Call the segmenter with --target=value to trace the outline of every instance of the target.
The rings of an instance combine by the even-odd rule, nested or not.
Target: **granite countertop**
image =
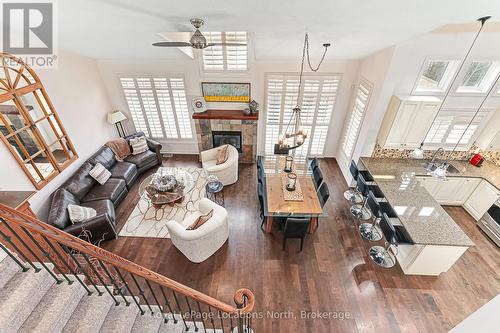
[[[383,192],[387,200],[396,211],[401,222],[412,239],[416,244],[454,246],[474,246],[473,242],[419,182],[416,176],[427,176],[426,172],[422,165],[423,160],[401,159],[371,158],[361,157],[360,162],[360,168],[369,170],[374,177],[377,184]],[[484,177],[496,186],[500,180],[500,167],[486,164],[484,168],[468,167],[466,162],[454,161],[450,163],[462,173],[449,176],[472,177]],[[493,176],[489,175],[494,172]]]
[[[381,179],[383,178],[389,180],[394,177],[399,178],[403,173],[410,174],[417,176],[425,176],[429,175],[422,165],[426,160],[410,159],[380,158],[361,157],[366,168],[370,169],[371,173],[379,175]],[[485,179],[500,190],[500,167],[490,162],[485,161],[481,167],[476,167],[472,165],[467,161],[449,161],[449,164],[455,167],[460,173],[447,173],[447,177],[480,178]]]

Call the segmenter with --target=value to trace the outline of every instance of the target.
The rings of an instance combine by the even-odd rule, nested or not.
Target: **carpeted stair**
[[[59,332],[84,333],[113,332],[128,333],[133,332],[150,333],[177,333],[186,332],[184,325],[180,317],[176,316],[178,320],[176,324],[169,314],[169,321],[165,323],[158,307],[152,307],[154,316],[145,308],[145,314],[141,315],[132,298],[127,297],[131,304],[126,306],[124,300],[116,296],[120,304],[116,305],[110,295],[102,288],[103,293],[100,297],[94,289],[90,296],[75,278],[71,285],[65,280],[58,285],[54,278],[43,268],[37,273],[32,267],[24,273],[10,256],[5,256],[4,252],[0,249],[0,333],[20,332],[53,333]],[[192,322],[187,324],[189,328],[188,332],[196,332]],[[204,332],[202,324],[197,322],[198,332]],[[216,333],[223,330],[212,330],[207,327],[205,332]]]

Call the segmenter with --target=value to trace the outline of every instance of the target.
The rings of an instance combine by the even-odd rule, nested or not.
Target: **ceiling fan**
[[[204,20],[197,18],[193,18],[189,21],[196,29],[193,34],[189,41],[190,42],[161,42],[153,43],[152,46],[165,47],[191,47],[195,49],[204,49],[208,47],[215,46],[244,46],[247,44],[241,43],[207,43],[206,39],[200,31],[199,28],[205,23]]]

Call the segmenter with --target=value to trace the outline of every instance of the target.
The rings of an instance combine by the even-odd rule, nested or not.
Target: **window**
[[[121,77],[120,81],[136,130],[145,132],[149,137],[160,139],[191,139],[193,136],[186,95],[184,79],[178,77],[174,78],[158,77]]]
[[[478,113],[471,125],[467,128],[468,125],[474,115],[475,111],[453,110],[443,110],[436,118],[431,127],[425,141],[427,147],[437,148],[441,147],[446,148],[452,148],[459,142],[458,148],[464,149],[468,149],[479,133],[478,130],[485,120],[486,120],[488,113],[487,111],[482,111]]]
[[[340,75],[328,75],[330,76],[312,77],[305,77],[303,85],[303,92],[300,104],[302,108],[301,118],[303,127],[308,134],[308,137],[302,146],[294,150],[295,157],[304,158],[311,155],[318,156],[323,156],[325,145],[341,77]],[[266,101],[265,105],[267,113],[265,135],[265,154],[273,154],[274,146],[278,141],[279,136],[286,127],[289,122],[292,115],[292,110],[296,105],[299,86],[299,80],[295,78],[289,78],[282,76],[273,76],[267,77],[266,86]]]
[[[370,95],[372,88],[371,84],[364,80],[361,80],[358,86],[356,93],[355,100],[353,104],[353,108],[350,114],[346,124],[346,128],[343,141],[342,148],[346,156],[350,159],[353,153],[358,136],[361,129],[362,124],[368,105]]]
[[[458,69],[461,62],[457,60],[449,61],[436,61],[432,60],[426,62],[422,71],[419,77],[415,91],[417,92],[430,93],[442,93],[446,91]]]
[[[226,70],[231,71],[246,71],[248,68],[248,49],[247,45],[226,46],[217,45],[203,49],[203,69],[207,71],[222,71]],[[206,37],[208,43],[234,43],[247,44],[247,32],[204,32],[204,36]]]
[[[500,63],[495,61],[473,61],[470,65],[465,74],[461,84],[457,89],[457,93],[486,93],[489,89],[495,80],[497,76],[500,72]]]

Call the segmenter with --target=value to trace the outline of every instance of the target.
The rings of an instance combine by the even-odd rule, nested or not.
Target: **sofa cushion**
[[[137,155],[146,151],[149,149],[148,146],[147,141],[145,136],[138,136],[140,137],[130,139],[130,145],[132,148],[132,155]]]
[[[98,163],[102,164],[106,169],[110,170],[115,163],[116,163],[116,159],[114,154],[112,150],[108,147],[107,146],[103,146],[91,157],[86,161],[88,162],[94,166]]]
[[[68,206],[69,219],[73,224],[75,223],[82,222],[91,218],[95,217],[97,214],[96,210],[92,208],[88,207],[70,204]]]
[[[47,222],[52,225],[60,229],[63,229],[71,224],[67,207],[71,204],[75,205],[79,205],[80,201],[70,192],[63,188],[58,188],[52,195],[51,202],[49,210]]]
[[[90,163],[86,162],[60,187],[66,189],[74,195],[80,200],[90,191],[92,187],[98,184],[90,175],[89,172],[93,167]]]
[[[108,199],[114,202],[121,197],[122,192],[126,191],[126,184],[124,180],[115,178],[111,178],[103,185],[96,184],[88,193],[82,200],[82,202],[86,202],[100,200]]]
[[[147,151],[137,155],[131,155],[126,158],[125,161],[128,162],[132,163],[136,165],[138,169],[140,169],[145,166],[156,161],[157,161],[157,155],[148,149]]]
[[[106,182],[111,176],[111,172],[107,169],[101,164],[99,163],[98,162],[90,172],[90,174],[98,183],[102,185],[106,183]]]
[[[112,201],[105,199],[107,200],[99,200],[87,202],[81,204],[82,206],[95,209],[98,215],[109,214],[107,215],[111,218],[109,219],[114,222],[115,220],[115,209]]]
[[[117,162],[111,169],[111,177],[125,180],[127,187],[129,188],[136,179],[138,175],[138,171],[136,165],[132,163],[124,162]]]

